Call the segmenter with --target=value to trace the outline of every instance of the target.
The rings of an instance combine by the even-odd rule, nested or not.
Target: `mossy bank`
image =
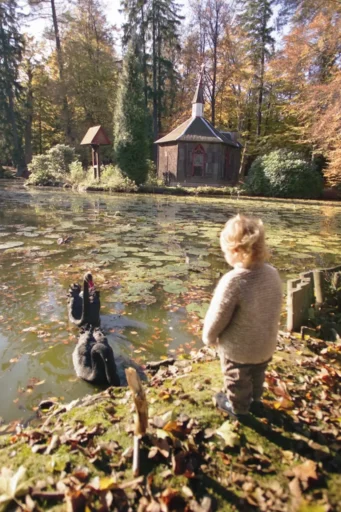
[[[15,509],[19,504],[22,510],[104,510],[168,511],[250,510],[316,512],[340,510],[341,460],[340,455],[341,441],[339,432],[340,406],[338,401],[340,345],[310,339],[304,344],[293,336],[283,337],[279,338],[279,349],[268,372],[264,408],[241,422],[224,417],[213,405],[212,396],[223,386],[219,363],[210,352],[200,351],[189,360],[184,359],[171,366],[161,368],[145,382],[149,409],[149,430],[142,442],[140,477],[134,478],[132,471],[133,417],[131,396],[127,388],[110,388],[98,394],[79,399],[67,405],[58,403],[27,428],[12,425],[12,432],[1,437],[0,463],[2,468],[2,491],[3,509]],[[12,476],[12,485],[7,502],[3,486]],[[2,426],[3,433],[10,427]]]

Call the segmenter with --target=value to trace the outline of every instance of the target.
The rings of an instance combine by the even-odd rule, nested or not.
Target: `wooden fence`
[[[336,273],[341,272],[341,265],[336,267],[324,269],[317,269],[307,272],[301,273],[297,279],[288,280],[287,285],[287,331],[299,331],[302,325],[305,325],[309,317],[309,311],[313,305],[323,304],[326,291],[331,284]]]

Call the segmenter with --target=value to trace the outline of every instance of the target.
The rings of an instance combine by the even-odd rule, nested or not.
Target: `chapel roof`
[[[197,112],[184,122],[166,135],[154,142],[160,144],[182,141],[204,143],[222,143],[233,147],[240,148],[241,144],[235,140],[233,138],[230,132],[222,132],[217,129],[202,115],[203,107],[199,111],[199,115]],[[205,69],[202,65],[197,87],[192,102],[194,104],[204,104],[204,79]]]
[[[228,132],[221,132],[215,128],[213,126],[210,122],[203,117],[191,117],[179,126],[165,136],[156,141],[157,144],[160,144],[178,141],[191,142],[223,143],[238,148],[242,146],[237,142],[232,140],[231,134]]]

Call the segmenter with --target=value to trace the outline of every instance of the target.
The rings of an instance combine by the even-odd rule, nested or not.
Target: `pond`
[[[102,326],[116,355],[126,362],[132,360],[141,365],[148,360],[154,360],[173,355],[179,357],[200,346],[202,320],[217,280],[227,268],[219,249],[219,232],[229,216],[241,212],[258,216],[264,220],[273,263],[280,271],[284,281],[299,272],[318,266],[330,266],[340,262],[341,204],[221,198],[218,199],[131,195],[79,194],[69,191],[44,189],[27,190],[20,186],[3,182],[0,186],[0,384],[3,390],[0,405],[0,415],[5,422],[17,419],[26,420],[33,416],[41,399],[54,397],[68,401],[98,389],[76,378],[72,364],[72,352],[77,341],[78,329],[67,322],[66,293],[70,283],[80,282],[85,271],[90,270],[101,293]],[[68,236],[70,241],[61,244]]]

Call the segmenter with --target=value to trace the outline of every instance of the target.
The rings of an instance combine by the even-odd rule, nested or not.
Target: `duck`
[[[95,384],[114,386],[120,386],[120,379],[118,375],[113,351],[105,335],[98,327],[85,330],[80,335],[76,346],[73,352],[72,356],[74,368],[77,376],[86,381]]]
[[[80,285],[73,283],[69,289],[67,299],[68,315],[70,322],[79,327],[86,325],[93,327],[100,327],[100,292],[96,290],[94,284],[91,272],[86,272],[83,279],[83,292]]]

